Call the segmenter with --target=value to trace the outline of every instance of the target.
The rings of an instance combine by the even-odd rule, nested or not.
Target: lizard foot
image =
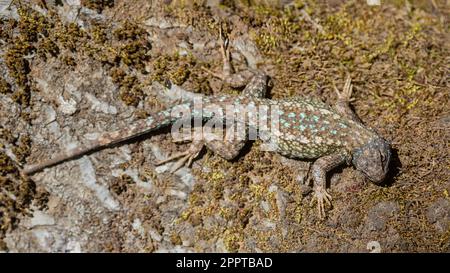
[[[203,147],[203,143],[193,142],[189,148],[186,151],[177,153],[164,160],[157,162],[156,165],[161,165],[174,160],[178,159],[171,167],[169,173],[173,173],[179,169],[184,166],[191,166],[192,162],[200,153]]]
[[[207,68],[202,66],[201,69],[212,76],[222,80],[223,81],[225,81],[225,77],[226,78],[223,74],[215,72]]]
[[[205,67],[201,67],[204,71],[213,76],[222,80],[222,81],[226,81],[226,78],[232,76],[230,75],[234,72],[233,71],[230,61],[229,40],[228,38],[224,37],[223,31],[221,27],[219,33],[219,41],[221,46],[221,50],[223,65],[223,69],[222,73],[217,73]]]
[[[348,75],[345,83],[342,92],[338,90],[338,89],[334,83],[333,84],[334,89],[337,94],[339,102],[340,101],[342,101],[348,103],[354,100],[351,98],[353,87],[353,86],[351,83],[351,77]]]
[[[332,198],[330,194],[322,187],[318,187],[314,189],[314,193],[313,197],[311,201],[311,206],[316,201],[317,201],[318,215],[322,220],[325,216],[325,203],[326,203],[330,206],[332,206],[331,202]]]

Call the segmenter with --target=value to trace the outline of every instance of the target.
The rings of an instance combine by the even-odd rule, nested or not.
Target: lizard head
[[[356,169],[363,173],[368,179],[377,184],[382,182],[386,176],[391,158],[391,150],[389,145],[387,141],[379,137],[376,137],[363,146],[355,150],[353,154],[352,164],[354,165]]]

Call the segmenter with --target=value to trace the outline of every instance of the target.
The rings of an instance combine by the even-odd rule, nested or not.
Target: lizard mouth
[[[385,180],[388,175],[389,169],[389,168],[388,164],[383,164],[385,165],[380,168],[375,168],[371,170],[368,172],[363,172],[363,173],[372,183],[377,184],[382,184]]]
[[[386,177],[386,173],[380,174],[368,174],[364,172],[363,171],[364,176],[368,179],[373,183],[376,184],[380,184],[384,181]]]

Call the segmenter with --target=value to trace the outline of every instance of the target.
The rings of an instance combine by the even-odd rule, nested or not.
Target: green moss
[[[16,140],[12,133],[9,129],[3,127],[3,125],[0,125],[0,139],[5,141],[5,143],[12,143]],[[1,143],[0,146],[1,148]]]
[[[178,85],[180,85],[184,83],[188,78],[190,74],[190,72],[187,66],[188,65],[182,65],[170,74],[170,78],[172,79],[172,82]]]
[[[210,77],[207,75],[202,74],[192,72],[194,73],[189,73],[189,77],[192,81],[192,85],[193,85],[191,89],[192,91],[207,95],[211,95],[213,92],[209,82]]]
[[[106,8],[110,8],[114,7],[114,0],[81,0],[81,5],[87,8],[95,10],[100,13]]]
[[[31,140],[29,136],[28,135],[25,135],[21,136],[16,144],[12,149],[16,157],[17,161],[21,163],[25,163],[25,159],[30,155],[31,144]]]
[[[233,229],[228,229],[224,232],[223,237],[223,241],[225,246],[229,252],[236,252],[240,249],[241,243],[244,239],[242,230],[235,228],[231,228]]]
[[[0,151],[0,176],[5,176],[9,173],[16,173],[17,171],[13,163],[8,156],[4,153]]]
[[[13,19],[5,20],[4,18],[0,18],[0,35],[1,39],[5,42],[9,42],[11,39],[13,35],[13,31],[11,31],[17,27],[17,21]]]
[[[128,190],[128,187],[129,185],[134,183],[134,180],[130,176],[126,174],[123,174],[119,177],[114,179],[110,185],[109,187],[111,191],[113,191],[115,194],[120,195]]]
[[[181,237],[177,234],[176,233],[172,233],[170,237],[171,243],[175,245],[181,245],[182,243]]]
[[[389,35],[384,44],[382,44],[369,53],[365,60],[368,62],[372,62],[379,56],[385,54],[390,53],[391,57],[394,52],[395,48],[394,47],[395,43],[394,42],[395,40],[394,35],[393,33],[389,33]]]
[[[27,76],[30,71],[29,60],[23,58],[34,51],[34,48],[31,43],[21,37],[16,40],[16,43],[7,49],[5,55],[4,54],[5,63],[8,69],[10,76],[15,79],[17,85],[22,88],[28,86],[28,76]]]
[[[50,10],[47,18],[35,11],[24,6],[20,10],[20,18],[18,26],[20,33],[19,39],[6,51],[5,62],[10,72],[10,76],[14,78],[19,88],[13,96],[14,100],[27,106],[31,93],[31,88],[28,77],[30,62],[27,58],[22,58],[35,52],[44,59],[58,56],[60,52],[65,51],[60,61],[69,66],[75,66],[76,62],[72,54],[80,54],[109,65],[113,79],[119,86],[119,97],[128,105],[136,105],[145,97],[135,76],[125,76],[122,80],[115,75],[122,65],[127,66],[127,75],[134,70],[143,72],[146,64],[150,59],[148,52],[151,48],[146,31],[134,23],[127,21],[115,28],[99,23],[93,23],[91,29],[83,30],[75,23],[67,24],[61,21],[57,14]],[[108,1],[87,1],[83,3],[91,8],[109,6]],[[187,76],[180,72],[175,75],[179,79]]]
[[[196,62],[193,56],[189,54],[185,56],[181,56],[177,53],[170,55],[166,54],[159,57],[152,63],[153,67],[153,70],[151,74],[151,80],[153,81],[164,82],[168,80],[178,85],[182,85],[183,83],[187,81],[191,74],[191,71],[196,64]]]
[[[113,36],[119,40],[123,42],[117,49],[117,58],[123,63],[128,66],[132,66],[139,70],[144,70],[146,62],[150,59],[148,52],[151,48],[151,45],[149,41],[147,36],[147,32],[136,24],[129,21],[124,21],[126,22],[113,32]]]
[[[127,20],[118,28],[113,32],[114,37],[118,39],[119,40],[128,40],[139,39],[147,36],[147,32],[143,29],[138,26],[134,23],[130,21]]]
[[[36,192],[34,183],[28,179],[20,176],[16,166],[6,154],[0,151],[0,189],[2,189],[2,194],[0,194],[0,241],[4,238],[5,234],[16,226],[19,216],[28,215],[28,209]]]
[[[18,35],[14,39],[14,43],[6,49],[4,56],[5,63],[9,73],[9,76],[13,78],[18,88],[13,92],[12,99],[24,107],[29,107],[31,92],[32,88],[27,75],[30,73],[30,63],[29,58],[36,50],[35,44],[42,36],[46,42],[41,43],[42,49],[37,53],[47,54],[45,53],[54,54],[58,51],[56,46],[53,42],[46,40],[49,34],[47,29],[52,26],[45,17],[37,12],[22,5],[18,10],[19,16],[19,21],[15,24],[10,23],[8,27],[17,27],[18,31]]]
[[[28,42],[36,42],[40,35],[48,36],[48,30],[51,26],[51,25],[47,18],[38,12],[28,7],[23,6],[18,9],[19,18],[18,28],[20,32],[21,39],[22,39]]]
[[[93,22],[92,25],[92,29],[89,34],[93,41],[98,44],[103,44],[107,42],[109,38],[108,39],[107,29],[108,27],[98,22]]]
[[[126,76],[127,78],[127,73],[122,69],[114,67],[109,71],[113,82],[114,83],[120,86],[128,86],[130,85],[126,83],[130,81],[129,80],[125,81]]]
[[[146,41],[142,40],[138,41],[131,41],[121,46],[118,50],[118,56],[123,63],[128,66],[133,66],[139,70],[143,70],[145,66],[145,62],[149,60],[149,56],[147,53],[150,48],[150,43]]]
[[[61,60],[63,64],[69,67],[73,67],[76,66],[76,62],[74,57],[69,55],[65,55],[61,57]]]
[[[215,35],[219,33],[220,26],[227,22],[224,20],[220,21],[212,14],[211,9],[206,8],[205,6],[201,4],[202,1],[197,1],[198,3],[195,1],[182,1],[182,3],[178,3],[178,1],[173,1],[170,5],[166,6],[165,11],[169,13],[180,22],[192,26],[196,30],[200,31],[204,31],[210,34]],[[190,8],[186,8],[187,5]]]
[[[3,94],[7,94],[12,92],[11,87],[11,86],[6,80],[1,77],[0,78],[0,93]]]
[[[72,22],[68,24],[65,24],[59,21],[57,27],[52,31],[57,31],[53,34],[63,48],[68,49],[73,52],[83,48],[82,43],[86,35],[85,31],[80,28],[77,24]]]
[[[260,18],[264,22],[261,28],[256,32],[251,32],[251,35],[260,50],[265,53],[272,53],[286,47],[288,43],[292,43],[296,34],[300,29],[300,25],[297,20],[298,18],[292,14],[290,7],[285,9],[286,10],[280,11],[281,10],[263,6],[256,9],[256,14],[265,18],[265,19]]]
[[[26,87],[20,88],[13,93],[12,98],[15,102],[25,107],[28,107],[30,102],[30,98],[31,94],[30,89],[28,86],[24,86]]]
[[[119,95],[120,98],[126,105],[137,106],[139,102],[143,99],[144,95],[142,89],[138,86],[134,86],[130,89],[123,87],[120,88]]]
[[[55,57],[59,55],[59,49],[55,42],[54,42],[50,39],[46,38],[48,39],[41,39],[36,46],[38,55],[44,58],[51,57]]]
[[[115,68],[110,70],[111,76],[114,83],[119,85],[119,94],[120,98],[125,104],[130,105],[137,106],[140,101],[145,97],[136,76],[129,75],[122,69]]]

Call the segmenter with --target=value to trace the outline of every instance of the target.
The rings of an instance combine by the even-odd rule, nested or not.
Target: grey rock
[[[30,219],[30,224],[29,226],[30,228],[38,226],[54,225],[55,223],[55,221],[53,217],[41,211],[34,211],[33,216],[34,217]]]
[[[392,217],[398,212],[399,208],[398,204],[394,202],[380,202],[372,208],[369,212],[367,216],[366,224],[367,228],[371,231],[379,231],[384,229],[388,220]]]
[[[447,231],[450,227],[450,201],[446,199],[442,198],[441,198],[429,206],[427,210],[426,215],[428,222],[434,226],[437,231],[443,233]]]

